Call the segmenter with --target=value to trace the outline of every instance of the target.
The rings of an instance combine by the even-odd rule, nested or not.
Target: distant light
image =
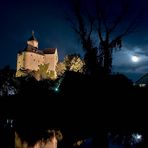
[[[56,86],[55,91],[58,92],[59,90],[58,86],[57,88]]]
[[[141,142],[143,138],[141,134],[135,133],[133,133],[132,136],[132,144],[135,144]]]
[[[140,87],[146,87],[146,84],[139,84]]]
[[[138,135],[137,133],[136,137],[138,140],[142,138],[142,135]]]
[[[13,125],[13,119],[8,119],[10,118],[6,119],[6,124],[4,124],[4,127],[11,127],[12,129]]]
[[[132,61],[136,63],[137,62],[139,62],[139,57],[135,55],[134,54],[131,58]]]

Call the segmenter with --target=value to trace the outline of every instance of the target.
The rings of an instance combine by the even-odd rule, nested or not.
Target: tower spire
[[[34,30],[32,30],[32,35],[34,38]]]

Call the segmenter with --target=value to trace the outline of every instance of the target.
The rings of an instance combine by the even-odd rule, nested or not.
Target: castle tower
[[[38,49],[38,42],[36,38],[35,39],[34,31],[32,31],[32,36],[28,39],[27,44],[29,46],[31,46]]]
[[[25,49],[17,54],[17,66],[16,77],[18,77],[26,75],[28,73],[33,72],[37,72],[39,69],[40,65],[48,65],[48,72],[50,73],[54,73],[54,74],[56,78],[56,66],[58,61],[58,57],[57,48],[46,48],[42,50],[39,50],[38,47],[38,42],[34,35],[34,32],[32,32],[32,36],[27,40],[27,45]]]

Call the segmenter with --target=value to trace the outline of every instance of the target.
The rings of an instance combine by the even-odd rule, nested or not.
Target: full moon
[[[137,62],[139,62],[139,57],[134,55],[131,57],[131,60],[136,63]]]

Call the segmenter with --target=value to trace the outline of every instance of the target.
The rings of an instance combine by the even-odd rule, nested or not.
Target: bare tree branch
[[[91,38],[91,35],[93,31],[93,27],[95,20],[94,18],[88,15],[89,23],[89,28],[90,26],[88,34],[88,38]]]
[[[122,38],[127,35],[134,32],[134,27],[136,24],[137,16],[133,19],[132,23],[131,21],[130,23],[124,31],[115,37],[114,36],[114,40],[113,38],[112,40],[109,44],[111,49],[112,46],[113,48],[114,46],[117,42],[121,41]]]
[[[68,18],[65,19],[69,22],[70,22],[71,26],[71,27],[75,32],[79,34],[80,33],[78,29],[76,24],[74,23],[72,19]]]
[[[90,68],[95,65],[99,64],[95,61],[100,61],[104,64],[101,64],[108,75],[111,71],[112,63],[112,51],[117,48],[121,49],[121,45],[123,37],[134,31],[134,27],[136,23],[137,17],[136,17],[130,21],[129,20],[128,11],[129,13],[129,1],[127,0],[122,0],[123,4],[117,3],[119,1],[115,0],[114,1],[108,0],[104,1],[106,2],[110,2],[106,4],[103,0],[94,0],[95,4],[94,9],[90,8],[91,12],[85,8],[85,12],[82,13],[81,0],[77,0],[77,2],[73,10],[76,21],[76,23],[72,20],[70,20],[73,29],[80,37],[83,48],[85,52],[85,59],[87,60],[86,64],[88,64]],[[94,38],[92,38],[93,33],[97,33],[98,43],[98,45],[93,44]],[[121,6],[121,8],[117,9],[118,13],[116,11],[112,12],[110,7],[115,5],[119,6]],[[117,28],[121,29],[123,30],[118,31]],[[127,22],[131,22],[128,25]],[[99,51],[99,56],[98,54]]]
[[[118,26],[119,26],[124,19],[125,18],[126,18],[128,14],[129,8],[127,1],[128,0],[125,0],[123,5],[121,9],[122,9],[120,14],[117,14],[120,16],[117,16],[109,28],[109,33],[112,33],[117,27]]]

